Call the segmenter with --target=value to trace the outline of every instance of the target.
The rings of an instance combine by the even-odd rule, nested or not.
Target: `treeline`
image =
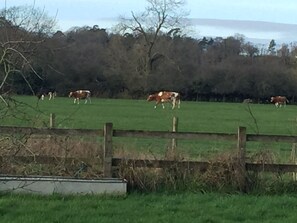
[[[55,88],[59,96],[67,96],[69,91],[80,89],[88,89],[92,91],[93,96],[115,98],[145,98],[148,93],[163,90],[170,90],[180,92],[184,100],[237,101],[241,101],[245,98],[251,98],[256,101],[264,102],[274,95],[285,95],[292,101],[297,93],[297,45],[288,46],[284,44],[280,49],[276,49],[273,40],[269,46],[266,53],[251,43],[247,43],[243,37],[239,36],[224,38],[206,39],[208,38],[196,39],[179,35],[163,34],[159,36],[151,52],[152,57],[147,61],[147,48],[145,36],[128,33],[124,35],[109,33],[104,29],[95,26],[75,28],[65,33],[59,31],[52,35],[40,35],[40,33],[30,33],[28,36],[41,44],[31,45],[35,52],[30,55],[31,64],[38,75],[31,75],[33,70],[27,69],[22,70],[22,76],[17,72],[11,76],[5,90],[18,94],[29,94],[36,93],[42,88]],[[0,31],[1,39],[5,39],[7,32],[7,26],[4,32]],[[31,88],[27,84],[23,77],[28,77]],[[25,30],[18,30],[22,35]]]

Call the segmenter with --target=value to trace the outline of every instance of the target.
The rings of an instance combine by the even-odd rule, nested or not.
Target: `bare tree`
[[[243,44],[242,45],[242,51],[243,55],[247,55],[248,57],[252,58],[258,55],[259,53],[259,49],[250,42],[248,42]]]
[[[185,0],[147,0],[148,4],[144,12],[137,14],[134,12],[132,12],[132,18],[129,19],[125,18],[121,18],[121,22],[116,26],[116,30],[121,32],[123,34],[128,33],[132,33],[136,37],[137,37],[142,44],[143,48],[141,58],[142,58],[139,62],[139,67],[142,69],[138,69],[140,74],[148,75],[152,72],[153,63],[165,56],[155,48],[158,38],[161,34],[171,36],[177,35],[181,33],[183,25],[184,20],[182,19],[188,14],[182,10],[182,6],[185,4]]]
[[[41,77],[34,67],[36,62],[35,58],[37,57],[36,53],[38,48],[43,42],[45,37],[51,34],[55,23],[53,19],[48,18],[45,13],[31,6],[22,7],[14,7],[7,9],[0,10],[0,124],[4,119],[17,120],[35,125],[41,125],[40,120],[36,112],[30,112],[39,109],[14,99],[10,94],[13,90],[17,79],[24,83],[24,86],[30,89],[33,95],[34,92],[31,86],[33,78],[41,79]],[[1,150],[1,155],[4,165],[1,165],[1,171],[5,169],[10,170],[13,168],[14,157],[22,153],[30,153],[34,155],[27,143],[31,135],[29,134],[0,134]],[[7,154],[10,156],[3,158]],[[22,165],[25,166],[24,162]]]
[[[1,10],[0,13],[0,99],[8,106],[6,99],[5,101],[6,94],[11,88],[13,84],[13,76],[17,74],[21,76],[33,93],[30,82],[24,71],[28,71],[32,74],[39,78],[41,78],[39,74],[34,70],[32,58],[37,48],[38,44],[42,43],[44,36],[51,34],[56,21],[48,17],[44,12],[29,6],[19,6]]]
[[[5,20],[10,22],[13,26],[19,29],[22,29],[26,31],[26,33],[32,33],[37,34],[42,36],[47,35],[53,33],[56,25],[56,21],[55,18],[52,18],[48,16],[44,9],[42,10],[32,5],[33,6],[17,6],[6,9],[1,10],[0,13],[0,17],[4,18]]]

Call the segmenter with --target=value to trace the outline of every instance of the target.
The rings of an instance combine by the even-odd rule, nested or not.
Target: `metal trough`
[[[61,194],[106,194],[119,195],[126,194],[127,190],[127,184],[126,180],[114,178],[106,178],[90,180],[72,178],[52,177],[37,176],[31,177],[9,176],[0,176],[0,192],[7,192],[26,193],[41,194],[48,195],[56,193]]]

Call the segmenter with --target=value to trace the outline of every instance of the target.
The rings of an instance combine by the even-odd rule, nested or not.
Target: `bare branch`
[[[41,80],[42,78],[33,67],[32,59],[37,49],[37,46],[44,41],[44,36],[51,34],[55,25],[55,20],[48,17],[46,14],[44,8],[42,11],[35,9],[35,5],[31,6],[25,6],[13,7],[6,9],[0,11],[0,75],[0,99],[7,105],[6,97],[3,97],[3,91],[10,91],[13,87],[12,85],[15,73],[19,73],[32,93],[34,94],[34,91],[29,80],[30,80],[26,74],[28,70]]]
[[[152,65],[153,55],[157,53],[153,46],[155,46],[159,36],[163,34],[169,33],[173,30],[181,31],[180,23],[185,15],[181,9],[181,7],[186,3],[182,0],[147,0],[148,4],[145,11],[141,13],[137,14],[132,11],[132,19],[127,19],[121,18],[122,22],[116,27],[120,28],[120,31],[127,30],[133,32],[131,33],[138,36],[141,38],[143,38],[145,43],[143,44],[145,55],[143,55],[145,63],[144,69],[144,73],[149,74],[152,70]]]

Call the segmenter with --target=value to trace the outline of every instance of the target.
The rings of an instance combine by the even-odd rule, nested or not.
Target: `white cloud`
[[[215,36],[224,37],[233,36],[237,33],[241,34],[248,38],[253,39],[257,39],[266,41],[273,39],[281,43],[288,43],[297,41],[297,25],[276,23],[256,21],[244,21],[228,20],[206,19],[191,19],[192,25],[198,32],[200,36]]]

